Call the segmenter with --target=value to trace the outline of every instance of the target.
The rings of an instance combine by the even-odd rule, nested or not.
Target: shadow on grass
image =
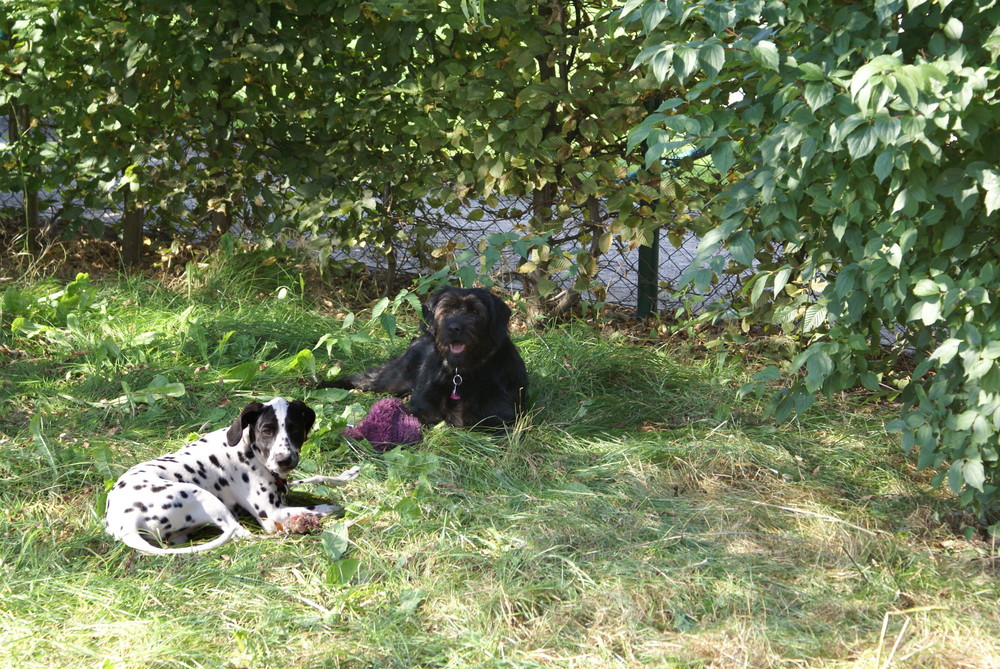
[[[318,537],[254,538],[196,558],[139,558],[104,534],[95,505],[105,475],[93,469],[46,479],[44,460],[23,434],[0,451],[5,515],[0,516],[0,565],[6,604],[40,630],[63,630],[67,619],[77,627],[76,642],[89,649],[118,634],[91,626],[95,612],[123,625],[134,618],[184,640],[168,650],[189,664],[218,665],[246,650],[247,638],[270,649],[267,663],[300,666],[551,666],[584,663],[608,666],[875,666],[902,627],[902,618],[891,619],[887,638],[881,627],[890,612],[909,611],[914,623],[899,652],[929,665],[990,657],[964,653],[966,640],[1000,637],[994,584],[965,556],[951,557],[938,546],[957,537],[932,518],[949,510],[951,501],[930,492],[884,429],[879,409],[820,402],[807,414],[776,427],[760,419],[762,404],[735,395],[748,371],[663,348],[634,348],[577,328],[517,338],[529,368],[533,400],[530,418],[503,439],[452,428],[428,428],[422,444],[388,454],[346,448],[331,434],[312,457],[319,472],[335,472],[345,458],[363,466],[363,475],[344,495],[351,527],[349,556],[360,563],[350,584],[328,581],[329,560]],[[237,413],[242,393],[300,390],[296,374],[261,373],[244,391],[223,384],[186,351],[171,368],[190,392],[136,413],[53,405],[53,436],[64,428],[77,452],[107,444],[116,469],[176,447],[205,421],[218,428]],[[260,326],[230,316],[204,327],[213,345],[239,325],[254,356],[269,342],[276,357],[294,352],[324,329],[315,318],[301,327],[268,314]],[[374,340],[347,360],[352,370],[383,359],[405,341]],[[67,655],[59,631],[26,637],[32,651]],[[236,631],[198,642],[205,621],[225,616]],[[3,470],[17,448],[19,469],[34,463],[34,472]],[[341,402],[322,405],[324,417],[339,415]],[[372,402],[372,395],[343,401]]]

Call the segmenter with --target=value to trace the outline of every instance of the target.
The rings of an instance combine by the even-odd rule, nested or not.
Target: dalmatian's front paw
[[[303,484],[330,485],[341,487],[357,479],[360,473],[360,466],[355,466],[334,477],[318,475],[295,481],[289,483],[287,487],[291,487]]]
[[[312,507],[311,510],[317,517],[323,517],[332,514],[342,512],[343,508],[335,505],[327,504],[320,504]]]

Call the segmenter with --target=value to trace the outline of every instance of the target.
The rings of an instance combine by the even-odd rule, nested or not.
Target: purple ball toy
[[[368,414],[356,426],[347,428],[343,431],[346,436],[357,440],[366,439],[376,451],[390,450],[398,445],[416,443],[420,438],[420,421],[408,412],[403,402],[397,398],[384,398],[375,402]]]

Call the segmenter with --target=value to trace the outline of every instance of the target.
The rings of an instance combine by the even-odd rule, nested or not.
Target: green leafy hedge
[[[684,93],[665,102],[633,131],[632,144],[652,144],[646,161],[656,160],[675,143],[691,143],[710,151],[717,169],[740,173],[712,203],[713,233],[705,236],[691,281],[704,283],[724,267],[714,252],[727,247],[733,263],[755,269],[744,316],[806,335],[810,345],[779,372],[791,381],[772,408],[780,418],[808,407],[816,390],[830,394],[859,384],[877,393],[902,386],[903,415],[888,427],[901,432],[903,448],[915,453],[920,467],[933,468],[965,504],[992,523],[997,521],[998,459],[997,436],[1000,429],[1000,321],[996,288],[1000,287],[1000,167],[1000,111],[997,103],[1000,8],[994,2],[901,0],[846,5],[812,0],[692,3],[631,0],[622,9],[625,23],[645,31],[647,43],[634,64]],[[892,371],[911,353],[914,370],[897,382]],[[886,333],[894,337],[893,354],[886,356],[880,344]],[[771,369],[759,378],[760,384],[777,376]]]

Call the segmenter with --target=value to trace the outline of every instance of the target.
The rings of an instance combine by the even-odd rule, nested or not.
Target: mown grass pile
[[[391,339],[331,285],[326,294],[283,264],[237,257],[166,287],[150,279],[7,282],[0,338],[0,665],[23,667],[471,667],[806,666],[811,667],[998,666],[1000,621],[994,547],[979,537],[964,538],[953,502],[931,491],[883,428],[894,412],[846,395],[778,427],[760,418],[764,405],[737,398],[737,390],[758,367],[753,361],[727,362],[689,343],[634,344],[624,333],[602,335],[582,324],[515,333],[533,383],[531,414],[504,438],[444,427],[428,429],[419,445],[382,454],[342,439],[338,429],[361,416],[376,397],[310,389],[339,365],[354,371],[400,350],[416,322],[406,302],[397,305],[401,336]],[[362,477],[344,492],[320,490],[348,508],[344,520],[327,520],[323,535],[251,538],[199,556],[140,557],[104,533],[101,516],[105,484],[134,463],[178,448],[199,432],[227,425],[247,401],[280,395],[305,399],[320,416],[300,468],[330,474],[360,463]]]

